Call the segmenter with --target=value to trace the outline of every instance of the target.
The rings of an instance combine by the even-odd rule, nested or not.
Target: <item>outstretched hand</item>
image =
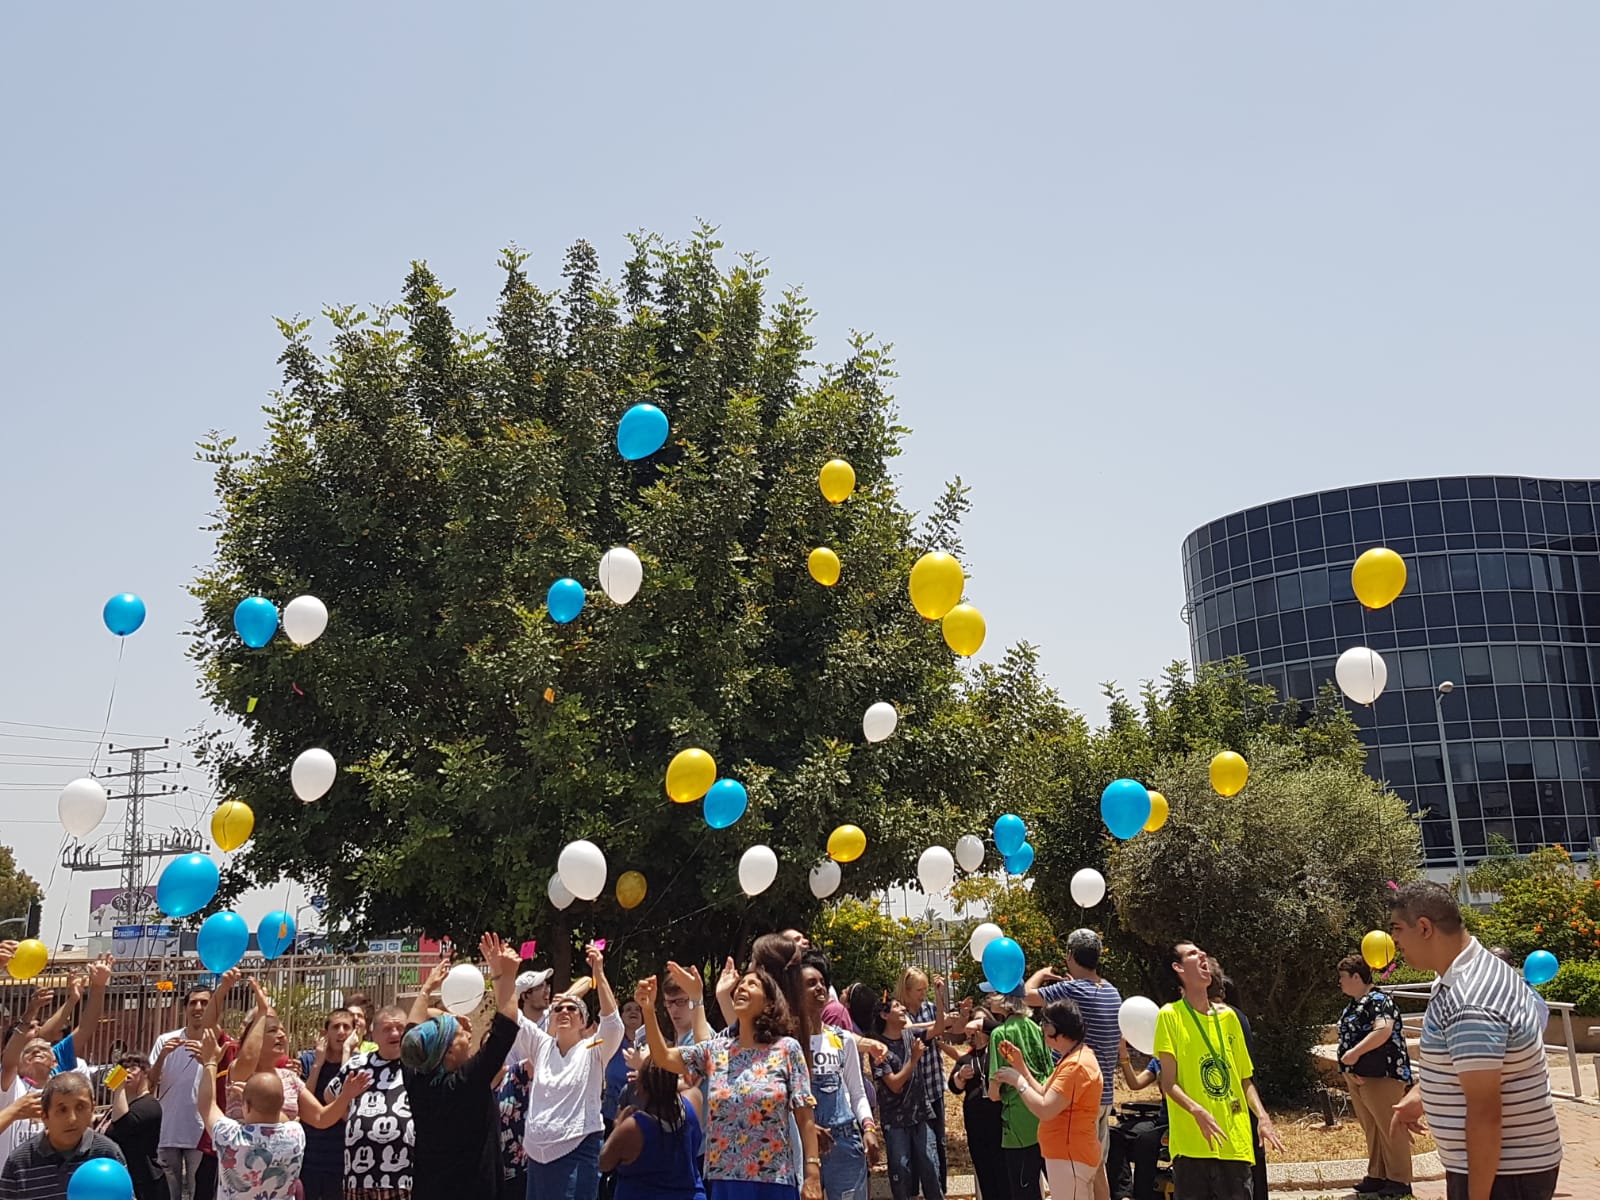
[[[496,934],[486,932],[480,940],[480,955],[489,967],[491,978],[498,980],[508,970],[514,977],[520,961],[518,954]]]
[[[658,990],[658,981],[656,976],[650,976],[641,979],[636,985],[635,998],[647,1016],[654,1013]]]
[[[670,960],[667,964],[667,971],[670,978],[688,997],[692,1001],[703,1001],[704,987],[704,980],[698,970],[684,967]]]

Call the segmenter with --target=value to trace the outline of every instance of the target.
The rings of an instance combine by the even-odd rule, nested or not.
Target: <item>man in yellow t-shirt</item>
[[[1209,999],[1210,967],[1205,952],[1187,940],[1172,946],[1171,963],[1183,997],[1159,1010],[1154,1049],[1161,1063],[1160,1083],[1167,1102],[1175,1200],[1251,1200],[1251,1172],[1255,1160],[1249,1113],[1255,1111],[1263,1141],[1281,1151],[1283,1147],[1254,1087],[1252,1063],[1236,1012]]]

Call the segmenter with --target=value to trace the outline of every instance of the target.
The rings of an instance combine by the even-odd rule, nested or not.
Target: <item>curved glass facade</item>
[[[1490,835],[1500,834],[1523,851],[1558,842],[1578,854],[1594,852],[1600,839],[1600,671],[1600,482],[1476,476],[1388,482],[1294,497],[1229,515],[1195,530],[1182,545],[1192,659],[1198,663],[1242,655],[1255,677],[1305,701],[1330,680],[1338,653],[1362,644],[1380,652],[1388,667],[1388,688],[1371,708],[1349,704],[1367,748],[1368,769],[1423,813],[1424,846],[1430,866],[1454,863],[1435,690],[1444,679],[1457,686],[1440,701],[1465,855],[1481,858]],[[1349,572],[1358,554],[1385,545],[1404,555],[1410,572],[1404,593],[1389,609],[1368,612],[1354,599]]]

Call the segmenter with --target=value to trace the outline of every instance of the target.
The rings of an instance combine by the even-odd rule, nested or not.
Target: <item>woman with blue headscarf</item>
[[[452,1015],[442,1014],[413,1025],[403,1037],[401,1058],[415,1135],[412,1200],[457,1200],[465,1196],[494,1196],[499,1190],[501,1171],[498,1138],[498,1110],[492,1084],[518,1034],[515,982],[520,957],[494,934],[484,934],[479,949],[493,979],[496,1011],[477,1054],[471,1053],[469,1030]],[[442,979],[450,964],[446,963],[428,980],[418,1006]]]

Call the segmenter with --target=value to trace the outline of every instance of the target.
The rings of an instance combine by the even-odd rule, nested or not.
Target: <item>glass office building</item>
[[[1191,654],[1196,664],[1242,655],[1256,677],[1304,701],[1333,676],[1334,660],[1345,649],[1366,644],[1385,657],[1388,687],[1370,709],[1349,703],[1367,750],[1368,768],[1422,813],[1426,860],[1437,867],[1454,863],[1443,756],[1448,754],[1467,859],[1481,857],[1490,835],[1500,834],[1524,851],[1559,842],[1580,856],[1594,851],[1600,838],[1600,626],[1600,482],[1476,476],[1388,482],[1299,496],[1232,514],[1196,529],[1182,544]],[[1389,546],[1404,557],[1410,570],[1405,591],[1389,609],[1368,612],[1354,599],[1349,572],[1358,554],[1374,546]],[[1441,697],[1436,686],[1447,679],[1456,687]],[[1441,746],[1436,699],[1445,721]]]

